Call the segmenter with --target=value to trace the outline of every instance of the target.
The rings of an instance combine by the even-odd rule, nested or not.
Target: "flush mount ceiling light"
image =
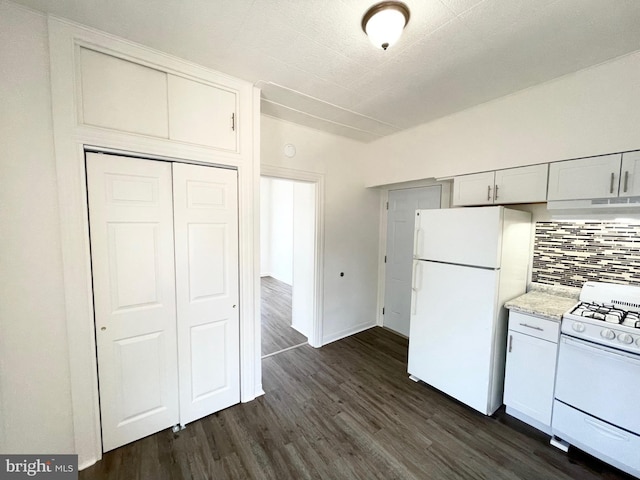
[[[373,6],[364,14],[362,21],[362,29],[368,36],[373,45],[384,50],[395,43],[400,37],[410,17],[410,12],[407,6],[403,3],[396,1],[384,1]]]

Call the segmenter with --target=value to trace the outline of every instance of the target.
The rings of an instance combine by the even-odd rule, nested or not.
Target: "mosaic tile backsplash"
[[[640,286],[640,224],[629,224],[606,222],[584,221],[586,222],[536,222],[533,260],[532,281],[545,284],[581,287],[585,281],[599,281]]]

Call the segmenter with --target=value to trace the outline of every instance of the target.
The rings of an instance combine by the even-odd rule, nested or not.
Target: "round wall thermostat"
[[[289,158],[293,158],[296,154],[296,149],[294,145],[292,144],[286,144],[284,148],[284,152],[285,156]]]

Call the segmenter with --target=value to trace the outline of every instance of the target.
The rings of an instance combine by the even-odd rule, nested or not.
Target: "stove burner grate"
[[[637,312],[626,311],[616,307],[612,304],[603,304],[584,302],[579,303],[571,313],[582,317],[595,319],[611,323],[620,324],[636,328],[640,328],[640,314]]]

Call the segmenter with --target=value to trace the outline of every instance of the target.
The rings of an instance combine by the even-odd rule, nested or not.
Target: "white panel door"
[[[87,174],[98,365],[103,444],[105,452],[178,423],[178,377],[176,353],[176,332],[171,167],[169,163],[98,154],[87,153]]]
[[[389,191],[388,202],[386,267],[385,274],[384,326],[406,336],[409,335],[411,292],[412,259],[415,211],[419,209],[435,209],[440,208],[441,192],[441,186],[431,186],[418,188],[393,190]]]
[[[182,164],[173,164],[175,245],[178,325],[178,352],[180,377],[180,424],[185,424],[237,403],[240,399],[239,376],[238,253],[237,172],[233,170]]]

